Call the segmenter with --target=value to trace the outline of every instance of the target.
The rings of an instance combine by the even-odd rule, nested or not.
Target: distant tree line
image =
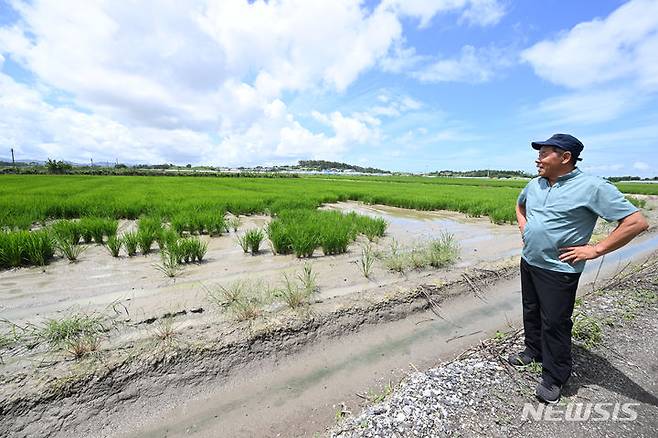
[[[605,178],[607,179],[611,182],[628,181],[658,181],[658,176],[654,176],[653,178],[643,178],[636,176],[621,176],[617,177],[609,177]]]
[[[352,170],[356,172],[367,173],[384,173],[388,174],[392,172],[372,167],[363,167],[345,163],[321,160],[300,160],[297,165],[301,168],[306,168],[320,171],[333,169],[342,170]]]
[[[429,173],[430,175],[448,177],[480,177],[503,178],[531,178],[536,176],[523,171],[485,169],[483,170],[462,171],[444,170]]]

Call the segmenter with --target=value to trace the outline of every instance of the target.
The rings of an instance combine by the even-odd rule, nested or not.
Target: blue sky
[[[211,1],[165,2],[152,0],[133,3],[92,1],[25,2],[0,0],[0,157],[7,157],[13,145],[19,158],[105,161],[228,165],[287,164],[302,159],[329,159],[401,171],[463,170],[488,168],[534,170],[531,140],[542,140],[557,132],[572,133],[585,143],[581,168],[598,175],[658,176],[658,0],[607,1],[413,0],[352,1],[348,0]]]

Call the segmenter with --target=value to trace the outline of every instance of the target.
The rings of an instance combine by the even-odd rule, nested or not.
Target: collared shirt
[[[538,177],[531,180],[520,194],[517,203],[525,206],[527,222],[523,234],[524,247],[521,256],[531,265],[559,272],[578,273],[584,271],[585,261],[570,263],[559,261],[559,248],[584,245],[589,242],[598,217],[611,221],[618,221],[638,211],[613,184],[601,178],[584,174],[576,167],[572,172],[558,178],[551,187],[547,178]]]

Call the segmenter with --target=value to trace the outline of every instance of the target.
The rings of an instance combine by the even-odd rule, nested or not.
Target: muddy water
[[[449,320],[437,318],[432,312],[419,313],[403,320],[366,327],[362,331],[315,345],[299,354],[274,363],[259,364],[226,383],[211,388],[173,411],[165,410],[159,415],[146,419],[138,429],[120,429],[121,436],[190,436],[203,437],[226,436],[311,436],[332,425],[337,407],[344,402],[347,409],[358,410],[363,400],[355,394],[366,394],[370,391],[380,392],[388,381],[394,382],[415,369],[424,369],[452,357],[469,345],[511,325],[521,326],[520,291],[518,277],[500,282],[484,290],[485,300],[472,296],[461,296],[442,306],[442,315],[449,315]],[[590,263],[582,277],[579,293],[591,290],[591,283],[595,278],[600,281],[613,274],[628,261],[642,259],[658,247],[658,236],[646,235],[633,244],[607,257],[603,262]]]
[[[460,243],[461,253],[461,259],[456,266],[468,266],[481,261],[490,261],[520,254],[520,240],[517,227],[510,225],[498,225],[491,223],[488,218],[476,218],[468,217],[460,213],[448,211],[419,211],[381,205],[366,205],[355,202],[343,202],[326,206],[325,208],[371,216],[384,218],[388,223],[387,233],[402,244],[410,245],[416,242],[422,242],[436,237],[441,233],[448,233],[454,235],[456,241]]]

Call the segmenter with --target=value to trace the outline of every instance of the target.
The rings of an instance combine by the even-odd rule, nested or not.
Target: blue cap
[[[555,134],[545,141],[533,142],[531,144],[534,149],[539,150],[543,146],[553,146],[562,149],[566,151],[570,151],[575,158],[579,161],[583,159],[578,158],[585,146],[576,138],[568,134]]]

